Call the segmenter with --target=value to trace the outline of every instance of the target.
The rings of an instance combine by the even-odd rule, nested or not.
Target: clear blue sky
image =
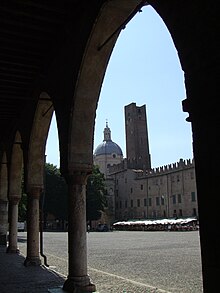
[[[152,167],[157,167],[179,161],[180,158],[187,159],[192,159],[192,140],[191,123],[184,121],[189,114],[182,112],[182,100],[186,98],[184,82],[184,75],[180,65],[177,52],[175,48],[171,37],[165,25],[160,17],[150,6],[145,6],[142,12],[135,16],[121,33],[113,51],[105,76],[98,105],[95,128],[94,149],[102,142],[106,119],[111,130],[112,140],[118,144],[122,149],[125,158],[126,156],[124,110],[124,106],[133,102],[140,106],[146,103],[149,141],[152,164]],[[59,166],[59,152],[57,132],[55,119],[53,118],[48,139],[46,152],[47,156],[47,161],[55,165]]]

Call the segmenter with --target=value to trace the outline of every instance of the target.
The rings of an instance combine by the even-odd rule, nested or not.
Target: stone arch
[[[21,136],[19,132],[17,131],[15,135],[15,138],[12,149],[10,164],[9,187],[9,197],[14,197],[20,196],[21,186],[22,177],[23,159],[23,152],[21,147],[22,143]]]
[[[0,177],[0,245],[5,245],[6,247],[7,241],[8,221],[8,197],[7,199],[8,193],[8,174],[7,159],[5,151],[2,156],[1,162]]]
[[[38,187],[43,188],[44,169],[45,159],[45,151],[47,138],[52,117],[53,113],[53,105],[51,100],[49,96],[46,92],[42,92],[40,95],[36,110],[34,117],[33,125],[30,137],[28,152],[28,156],[26,170],[26,174],[27,182],[26,181],[27,192],[33,185]]]
[[[109,1],[103,5],[101,12],[98,17],[89,38],[79,73],[73,99],[74,101],[70,121],[69,143],[68,156],[68,170],[77,170],[81,169],[86,170],[91,170],[93,161],[93,141],[95,118],[99,95],[108,62],[118,36],[122,28],[123,24],[129,16],[131,14],[140,9],[140,1],[117,1]]]

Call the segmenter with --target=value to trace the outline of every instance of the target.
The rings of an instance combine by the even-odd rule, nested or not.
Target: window
[[[137,199],[137,207],[140,207],[140,199]]]
[[[131,207],[133,207],[133,200],[131,200]]]
[[[150,198],[148,199],[149,205],[150,206],[152,206],[152,199]]]
[[[122,207],[122,201],[120,201],[119,205],[120,203],[120,210]]]
[[[127,178],[125,178],[125,183],[127,183]]]
[[[160,205],[160,198],[158,197],[156,197],[156,204],[157,206]]]
[[[144,198],[144,206],[147,206],[147,200],[148,199]]]
[[[161,205],[164,205],[165,204],[165,200],[164,196],[161,196]]]
[[[176,195],[171,196],[173,197],[173,204],[176,204]]]
[[[191,198],[192,202],[195,202],[196,200],[195,192],[191,192]]]
[[[132,187],[130,190],[131,194],[133,191]]]
[[[143,190],[143,184],[141,184],[141,190]]]
[[[180,180],[180,178],[178,174],[177,176],[177,182],[181,181]]]
[[[192,171],[190,174],[191,179],[193,180],[194,178],[194,173]]]
[[[182,202],[181,198],[181,194],[178,194],[178,203],[181,203]]]
[[[182,209],[179,209],[179,216],[182,217],[183,216],[182,211]]]

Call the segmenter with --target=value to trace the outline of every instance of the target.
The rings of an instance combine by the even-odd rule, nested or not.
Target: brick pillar
[[[39,201],[42,190],[42,188],[37,186],[33,187],[31,187],[28,193],[28,197],[27,216],[27,256],[24,263],[25,266],[34,266],[42,264],[40,258],[39,253]]]
[[[10,213],[9,218],[9,244],[7,250],[8,253],[15,253],[19,252],[18,246],[17,243],[17,231],[18,213],[18,205],[20,200],[20,196],[12,195],[10,195],[9,198],[9,209]]]
[[[69,265],[68,270],[68,277],[64,284],[63,289],[68,292],[95,292],[96,289],[94,284],[92,284],[89,276],[87,270],[87,243],[86,236],[87,238],[86,227],[86,188],[87,174],[80,171],[67,176],[68,190],[68,253],[69,251],[68,259]]]

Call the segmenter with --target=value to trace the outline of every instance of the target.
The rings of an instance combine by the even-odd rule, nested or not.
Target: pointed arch
[[[23,152],[21,147],[22,143],[21,136],[18,130],[15,135],[15,138],[14,143],[12,149],[10,164],[9,186],[9,198],[12,197],[20,197],[21,195],[21,185],[22,179],[23,159]]]
[[[105,3],[100,14],[97,19],[90,36],[81,66],[73,99],[74,103],[72,110],[71,116],[69,138],[68,161],[68,166],[69,170],[77,169],[90,170],[92,169],[93,159],[93,142],[95,119],[97,105],[102,83],[108,62],[116,41],[125,21],[139,10],[137,9],[143,1],[112,1]],[[112,38],[107,39],[108,35]]]
[[[52,117],[54,111],[52,102],[50,96],[46,92],[42,92],[40,95],[34,118],[32,130],[30,137],[30,141],[28,150],[27,171],[27,190],[32,186],[36,186],[43,187],[43,179],[45,159],[45,151],[47,138]]]

